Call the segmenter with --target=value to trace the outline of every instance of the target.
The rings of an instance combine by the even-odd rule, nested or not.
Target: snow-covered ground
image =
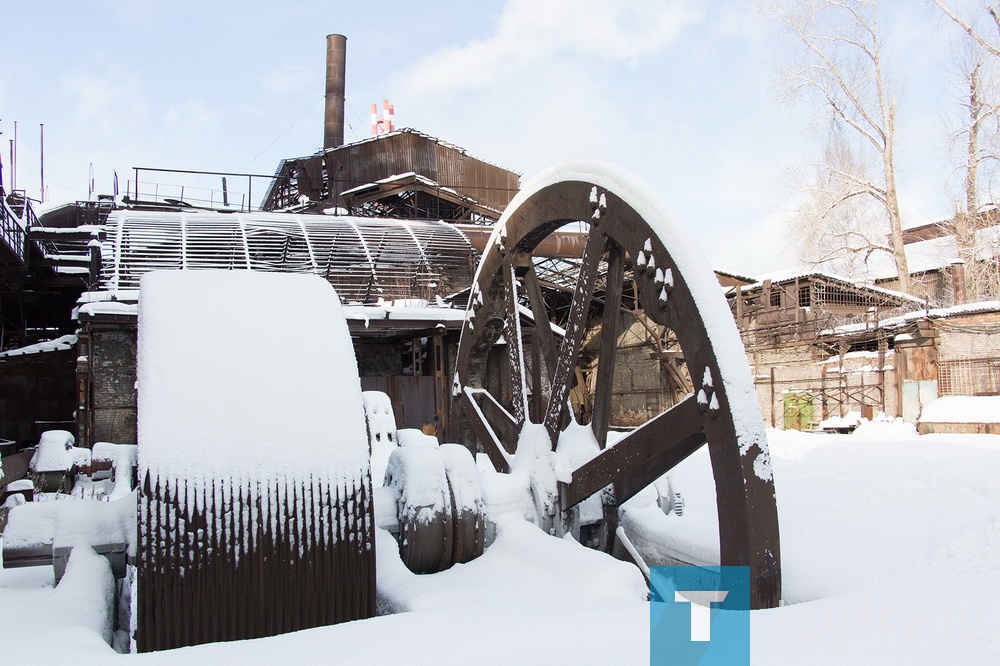
[[[853,435],[824,435],[768,430],[778,496],[785,606],[752,614],[752,653],[755,664],[1000,663],[1000,535],[1000,435],[917,435],[909,425],[865,422]],[[104,643],[101,597],[108,592],[99,559],[85,553],[53,590],[51,568],[0,571],[0,643],[4,652],[41,662],[70,658],[74,663],[139,662],[327,663],[335,662],[457,664],[480,663],[593,663],[640,664],[648,662],[648,615],[644,583],[637,569],[568,541],[546,536],[514,514],[499,519],[497,540],[481,558],[439,574],[417,577],[401,566],[388,533],[378,535],[379,606],[391,615],[259,640],[200,646],[158,654],[119,657]],[[714,493],[706,451],[701,450],[677,468],[671,478],[686,499],[683,517],[665,517],[653,506],[629,508],[627,519],[661,543],[660,550],[693,561],[710,561],[717,550]]]

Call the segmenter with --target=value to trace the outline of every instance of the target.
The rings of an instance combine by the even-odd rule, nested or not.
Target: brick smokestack
[[[327,36],[325,109],[324,124],[324,149],[339,147],[344,144],[344,120],[346,57],[346,37],[338,34],[331,34]]]

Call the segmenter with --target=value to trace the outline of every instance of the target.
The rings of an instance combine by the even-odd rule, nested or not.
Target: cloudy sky
[[[747,0],[515,0],[371,2],[302,0],[287,3],[171,0],[39,0],[13,3],[4,9],[0,56],[0,142],[5,188],[9,186],[9,141],[18,120],[17,186],[39,196],[39,123],[45,126],[45,182],[49,201],[87,197],[92,167],[97,192],[110,192],[115,171],[124,189],[134,166],[272,174],[280,158],[312,154],[322,145],[325,35],[340,32],[348,37],[346,141],[369,135],[369,105],[388,97],[395,106],[397,123],[465,147],[472,155],[518,172],[525,182],[545,167],[570,159],[597,159],[619,163],[652,183],[696,232],[715,268],[754,274],[787,267],[795,261],[784,241],[795,196],[793,169],[817,155],[812,108],[780,100],[774,66],[783,54],[773,26],[760,18]],[[902,93],[899,152],[903,206],[908,225],[943,216],[950,210],[944,103],[951,93],[944,75],[950,30],[927,0],[892,2],[885,20]]]

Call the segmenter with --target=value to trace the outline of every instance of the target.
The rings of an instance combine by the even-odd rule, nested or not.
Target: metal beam
[[[616,484],[616,499],[620,504],[687,457],[705,443],[702,420],[695,396],[691,396],[645,424],[573,472],[572,482],[560,485],[560,503],[563,510],[568,509],[609,485]]]

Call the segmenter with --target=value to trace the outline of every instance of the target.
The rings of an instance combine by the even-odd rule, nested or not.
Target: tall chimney
[[[327,36],[325,109],[324,124],[324,149],[339,147],[344,144],[344,113],[345,91],[346,49],[346,37],[338,34],[331,34]]]

